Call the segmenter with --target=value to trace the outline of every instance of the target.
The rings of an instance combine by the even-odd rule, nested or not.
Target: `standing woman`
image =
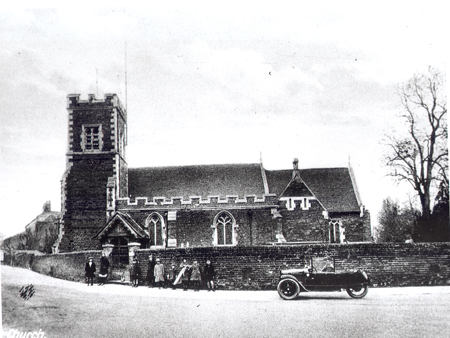
[[[155,278],[154,270],[155,266],[155,262],[153,258],[153,255],[150,255],[149,258],[148,262],[147,277],[146,277],[148,285],[149,288],[154,286]]]
[[[102,252],[102,256],[100,260],[99,282],[99,285],[103,285],[106,283],[108,274],[109,266],[109,261],[106,256],[105,252]]]

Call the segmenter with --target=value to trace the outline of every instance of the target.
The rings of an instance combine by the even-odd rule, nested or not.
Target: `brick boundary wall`
[[[89,257],[92,257],[96,265],[96,276],[98,275],[100,258],[101,256],[101,250],[92,250],[88,251],[83,251],[67,253],[45,255],[41,256],[35,256],[32,263],[31,268],[32,270],[42,274],[71,281],[81,282],[85,282],[85,265]]]
[[[213,263],[216,270],[216,284],[219,289],[238,290],[275,290],[280,270],[286,268],[302,267],[312,257],[334,257],[337,270],[362,269],[368,273],[373,287],[397,286],[450,285],[450,243],[423,243],[417,244],[387,243],[381,244],[365,243],[342,245],[338,244],[284,245],[280,246],[226,247],[170,248],[156,250],[148,249],[137,250],[136,254],[142,270],[142,280],[146,277],[148,256],[152,253],[155,258],[160,258],[167,269],[173,262],[177,267],[185,257],[191,264],[196,259],[203,268],[208,257]],[[37,256],[32,259],[32,270],[55,277],[75,281],[84,281],[84,265],[89,256],[93,257],[98,269],[101,251],[97,250]]]

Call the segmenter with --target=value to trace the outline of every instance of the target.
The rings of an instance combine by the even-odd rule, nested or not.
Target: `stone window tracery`
[[[214,221],[213,228],[214,229],[213,234],[213,244],[217,246],[237,245],[237,225],[234,218],[230,213],[223,211],[216,216]]]
[[[146,223],[146,227],[148,231],[150,238],[150,246],[165,246],[165,241],[166,237],[165,230],[166,228],[164,220],[159,213],[153,213],[147,218]]]

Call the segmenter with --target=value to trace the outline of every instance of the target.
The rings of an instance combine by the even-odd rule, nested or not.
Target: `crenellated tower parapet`
[[[105,94],[104,99],[100,99],[96,98],[95,94],[88,94],[88,100],[80,100],[81,94],[67,94],[67,109],[73,109],[82,108],[83,106],[87,106],[91,109],[96,108],[101,108],[107,106],[113,107],[118,109],[122,115],[125,121],[127,119],[127,112],[124,106],[116,94]]]

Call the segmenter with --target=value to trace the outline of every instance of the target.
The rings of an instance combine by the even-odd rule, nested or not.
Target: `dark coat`
[[[152,282],[154,281],[155,277],[154,272],[154,268],[156,264],[157,263],[153,260],[152,260],[148,262],[147,279],[147,281]]]
[[[91,265],[89,265],[89,262],[87,262],[85,268],[85,273],[86,277],[94,277],[94,273],[96,272],[96,267],[94,262],[93,261]]]
[[[141,270],[139,264],[136,263],[136,264],[133,263],[130,268],[130,276],[135,279],[139,277],[141,273]]]
[[[210,265],[206,264],[203,271],[203,275],[206,281],[207,280],[212,280],[214,278],[215,274],[214,265],[213,267],[212,262]]]
[[[109,260],[105,257],[101,257],[100,264],[100,274],[104,275],[108,274],[109,266],[110,265]]]

